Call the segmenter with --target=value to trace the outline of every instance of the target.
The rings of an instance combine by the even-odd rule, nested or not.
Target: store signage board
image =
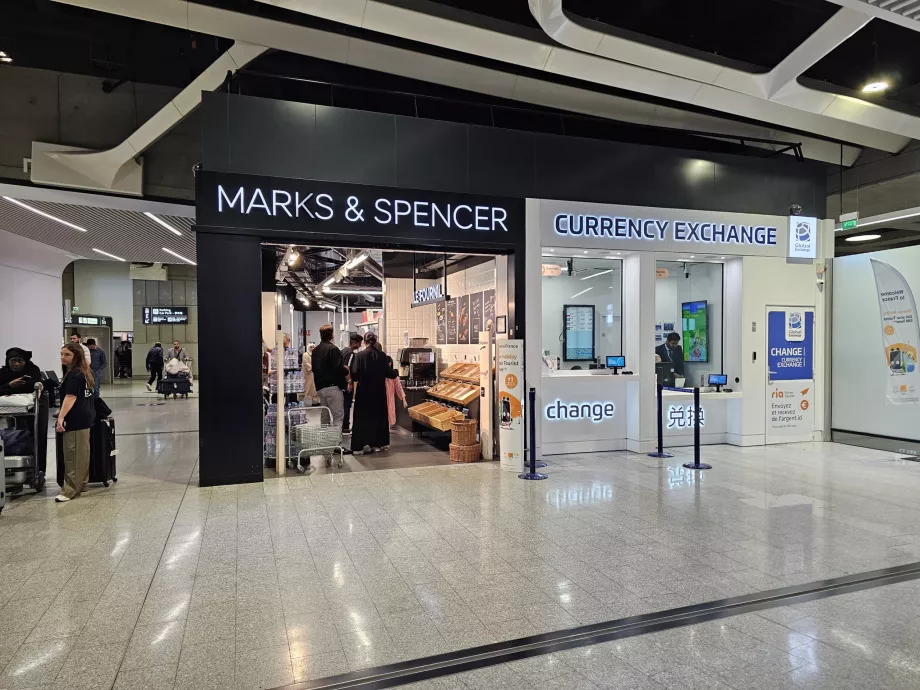
[[[188,312],[188,307],[143,307],[143,323],[149,325],[176,325],[187,324],[189,319]]]
[[[553,200],[539,200],[539,214],[542,246],[656,251],[677,253],[691,251],[737,255],[791,257],[790,234],[787,229],[797,227],[789,224],[792,217],[753,214],[572,202]],[[817,255],[817,220],[795,217],[799,220],[812,220],[814,231],[809,234],[811,258]]]
[[[413,293],[413,301],[410,307],[414,308],[446,301],[450,297],[444,293],[444,288],[443,283],[439,282],[418,290]]]
[[[767,325],[767,363],[770,379],[774,381],[785,381],[808,380],[813,379],[813,363],[814,359],[813,348],[814,311],[801,309],[769,310]]]
[[[482,245],[508,245],[522,243],[524,236],[524,199],[395,188],[201,171],[196,177],[196,222],[201,226],[258,229],[381,238],[391,241],[403,239],[422,240],[446,243],[471,242]]]
[[[497,343],[498,355],[498,363],[497,374],[499,390],[498,395],[498,405],[500,468],[505,471],[522,472],[524,464],[524,426],[523,422],[525,394],[523,362],[524,354],[524,340],[505,340]]]

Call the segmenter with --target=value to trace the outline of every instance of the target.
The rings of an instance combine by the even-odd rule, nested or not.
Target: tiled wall
[[[478,345],[435,345],[436,335],[436,305],[430,305],[411,309],[413,283],[412,279],[386,278],[385,283],[385,348],[388,354],[395,355],[403,345],[405,329],[409,331],[409,337],[429,337],[429,344],[437,346],[439,369],[457,361],[474,361],[478,353]],[[492,260],[474,267],[448,275],[448,293],[452,298],[496,287],[496,261]],[[420,289],[438,281],[430,280],[419,280],[416,286]],[[496,302],[507,299],[505,295],[496,295]]]
[[[167,269],[168,281],[133,280],[134,330],[133,358],[135,379],[144,373],[147,352],[155,342],[161,342],[165,350],[171,346],[174,339],[178,339],[193,360],[192,371],[197,376],[198,338],[197,277],[196,268],[192,266],[169,265]],[[142,306],[189,306],[189,323],[185,325],[143,325]]]

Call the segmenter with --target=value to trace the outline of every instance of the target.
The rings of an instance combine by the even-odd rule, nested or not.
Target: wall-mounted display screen
[[[143,323],[148,325],[167,324],[188,324],[188,307],[143,307]]]
[[[591,305],[564,305],[563,357],[564,361],[593,361],[595,357],[595,307]]]
[[[685,362],[709,362],[708,317],[708,305],[707,301],[682,302],[682,343]]]

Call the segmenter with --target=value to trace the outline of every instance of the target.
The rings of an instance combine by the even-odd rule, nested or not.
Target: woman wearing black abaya
[[[365,349],[355,355],[351,371],[352,381],[356,383],[351,443],[351,449],[356,455],[366,452],[372,452],[387,448],[390,442],[389,431],[386,378],[390,368],[387,363],[387,357],[378,345],[376,333],[370,332],[365,335]]]

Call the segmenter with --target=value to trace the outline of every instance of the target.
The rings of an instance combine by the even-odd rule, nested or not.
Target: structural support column
[[[651,252],[637,252],[627,256],[623,263],[623,340],[627,369],[640,376],[639,380],[629,382],[627,392],[627,449],[634,452],[649,452],[653,449],[656,430],[656,405],[654,335],[655,323],[656,255]]]
[[[261,354],[261,246],[258,237],[214,233],[200,230],[195,233],[198,268],[199,344],[198,368],[202,388],[199,397],[199,483],[203,486],[263,481],[262,457],[263,429]]]

